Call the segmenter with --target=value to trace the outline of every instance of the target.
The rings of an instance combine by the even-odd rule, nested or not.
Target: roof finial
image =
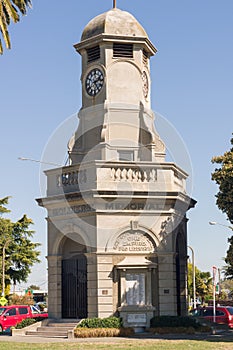
[[[116,8],[117,7],[116,0],[113,0],[113,8]]]

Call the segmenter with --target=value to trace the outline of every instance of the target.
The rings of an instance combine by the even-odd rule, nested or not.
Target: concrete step
[[[54,322],[48,323],[48,325],[47,326],[43,326],[37,327],[37,329],[36,330],[26,331],[26,335],[36,336],[43,337],[63,338],[67,338],[68,336],[68,331],[70,331],[74,329],[78,323],[78,319],[76,322]]]
[[[66,338],[68,337],[67,332],[48,332],[42,331],[44,332],[34,331],[28,331],[27,330],[26,335],[31,336],[45,337],[50,338]]]
[[[78,321],[75,323],[56,323],[58,322],[54,323],[56,322],[50,323],[48,323],[47,327],[60,327],[58,328],[69,327],[71,329],[72,329],[77,326],[78,322]]]
[[[37,331],[41,332],[45,331],[46,332],[68,332],[68,331],[73,329],[75,327],[60,327],[52,326],[54,327],[46,326],[40,326],[42,327],[38,327],[37,330]]]

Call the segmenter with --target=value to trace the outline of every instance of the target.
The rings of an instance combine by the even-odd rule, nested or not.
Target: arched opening
[[[76,319],[85,318],[87,317],[87,259],[85,255],[86,251],[86,247],[83,241],[79,237],[78,241],[70,238],[66,237],[63,242],[61,249],[62,255],[62,294],[61,298],[62,302],[62,318]]]

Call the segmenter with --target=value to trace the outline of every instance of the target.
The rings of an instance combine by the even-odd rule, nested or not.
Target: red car
[[[217,305],[216,310],[215,322],[219,324],[226,324],[230,327],[228,328],[233,328],[233,307],[227,306],[218,306]],[[201,319],[203,318],[212,322],[214,321],[213,311],[213,307],[212,306],[208,306],[206,307],[201,307],[197,309],[194,309],[190,311],[190,315],[193,316],[197,317]]]
[[[19,323],[24,319],[29,318],[48,318],[48,313],[44,313],[40,312],[37,308],[33,306],[23,305],[12,305],[10,306],[0,306],[0,332],[1,332],[8,329],[8,328],[16,326]]]

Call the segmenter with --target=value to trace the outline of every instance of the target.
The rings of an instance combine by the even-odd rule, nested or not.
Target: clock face
[[[149,86],[147,74],[144,70],[142,74],[143,89],[143,93],[145,98],[149,97],[148,96]]]
[[[86,78],[85,85],[86,91],[89,96],[96,96],[101,90],[104,84],[104,75],[102,71],[100,69],[96,68],[89,72]]]

